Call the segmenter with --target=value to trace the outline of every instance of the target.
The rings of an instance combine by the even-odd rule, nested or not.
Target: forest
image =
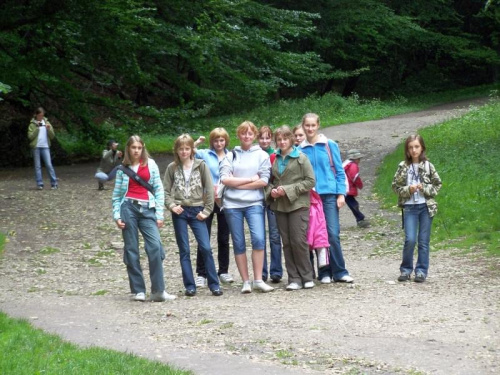
[[[4,0],[0,9],[0,129],[6,137],[0,146],[0,166],[27,164],[30,160],[26,137],[26,128],[35,108],[43,105],[55,127],[78,140],[91,140],[102,145],[117,126],[131,132],[176,134],[182,123],[246,110],[274,101],[330,94],[384,99],[447,90],[497,82],[500,62],[500,1],[470,0],[328,0],[265,1],[249,0]]]

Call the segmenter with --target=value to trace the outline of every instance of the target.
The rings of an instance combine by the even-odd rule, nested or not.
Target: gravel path
[[[354,284],[317,285],[314,289],[286,293],[282,282],[274,293],[240,295],[241,284],[233,259],[230,266],[237,283],[224,287],[224,297],[214,298],[207,289],[202,289],[195,298],[184,297],[179,261],[170,218],[162,230],[162,237],[168,254],[164,266],[169,291],[180,295],[176,301],[168,303],[134,303],[129,301],[129,287],[122,256],[121,234],[111,219],[111,190],[97,191],[93,177],[96,165],[86,164],[56,168],[61,188],[57,191],[35,191],[32,168],[0,171],[0,232],[9,233],[9,241],[0,263],[0,309],[12,316],[25,318],[35,325],[81,345],[95,345],[133,353],[193,370],[197,374],[395,374],[500,374],[500,295],[499,260],[486,258],[480,254],[463,255],[457,249],[432,253],[430,275],[425,284],[397,283],[402,241],[399,218],[394,211],[381,211],[370,192],[377,164],[404,138],[418,128],[436,123],[465,112],[471,102],[462,102],[377,121],[351,124],[325,129],[325,134],[338,141],[344,154],[349,148],[359,148],[366,156],[360,166],[366,187],[360,198],[361,207],[374,224],[370,229],[357,229],[352,213],[346,208],[341,212],[342,243],[348,269],[355,280]],[[169,157],[157,157],[161,170],[165,170]]]

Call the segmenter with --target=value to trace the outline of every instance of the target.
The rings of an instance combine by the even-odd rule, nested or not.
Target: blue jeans
[[[431,227],[433,218],[429,216],[427,205],[425,204],[405,205],[404,210],[404,223],[405,239],[403,251],[403,257],[400,269],[401,273],[411,274],[413,270],[413,257],[415,246],[418,239],[418,256],[414,274],[422,273],[427,276],[429,265],[429,250]]]
[[[275,275],[281,277],[283,276],[282,259],[282,250],[281,239],[278,227],[276,220],[275,213],[267,206],[264,211],[264,215],[267,216],[269,235],[270,248],[271,252],[270,257],[270,267],[269,272],[271,276]],[[267,280],[268,276],[267,256],[266,245],[264,251],[263,280]]]
[[[41,163],[41,158],[45,166],[49,175],[51,184],[52,187],[57,186],[57,180],[54,169],[52,165],[50,152],[50,148],[34,148],[33,152],[35,171],[35,175],[37,186],[43,186],[42,172]]]
[[[229,254],[230,250],[229,243],[229,228],[225,216],[224,211],[221,211],[218,205],[214,203],[214,210],[210,216],[205,220],[207,227],[209,238],[211,237],[211,231],[213,219],[216,214],[217,218],[217,232],[218,254],[218,266],[219,264],[218,275],[219,275],[228,273],[229,263]],[[206,278],[206,274],[204,260],[200,247],[198,246],[196,262],[196,272],[198,275]]]
[[[118,169],[118,167],[115,167],[107,174],[103,172],[98,172],[95,174],[95,178],[98,179],[99,182],[103,183],[114,180],[116,176]]]
[[[148,258],[152,293],[161,292],[165,290],[163,267],[162,263],[165,256],[164,250],[161,241],[154,208],[148,208],[125,200],[121,206],[121,220],[125,223],[125,227],[122,231],[122,235],[124,240],[124,262],[127,268],[131,292],[135,294],[142,292],[146,293],[144,278],[140,263],[139,242],[138,231],[140,231],[144,239],[144,245]]]
[[[344,197],[347,205],[355,217],[357,222],[361,221],[365,219],[365,217],[359,208],[359,204],[354,196],[348,195]]]
[[[330,246],[329,250],[330,262],[329,266],[323,267],[318,271],[319,280],[327,276],[332,277],[335,281],[349,274],[345,267],[345,263],[341,247],[340,240],[339,210],[337,206],[337,194],[319,194],[322,200],[328,235]]]
[[[196,290],[196,288],[190,256],[190,252],[188,226],[190,227],[198,243],[201,254],[203,256],[208,283],[210,290],[215,290],[220,288],[211,248],[209,236],[206,223],[197,219],[196,215],[204,209],[200,206],[182,206],[184,211],[179,215],[172,213],[172,219],[175,232],[176,241],[179,249],[180,262],[182,271],[183,282],[186,290]]]
[[[246,219],[250,232],[251,242],[253,250],[263,250],[265,247],[265,234],[264,209],[263,205],[255,205],[242,208],[228,208],[224,209],[226,218],[231,234],[233,242],[233,248],[235,255],[245,254],[246,250],[246,246],[244,226],[244,220]]]

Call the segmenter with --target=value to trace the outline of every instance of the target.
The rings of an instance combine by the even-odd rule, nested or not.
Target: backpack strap
[[[335,176],[336,176],[336,172],[337,173],[334,165],[331,150],[329,144],[330,140],[328,138],[326,144],[327,153],[329,157],[330,167]]]
[[[154,189],[149,183],[145,181],[135,172],[131,169],[122,165],[121,165],[117,168],[126,174],[131,178],[134,180],[153,194],[154,194]]]

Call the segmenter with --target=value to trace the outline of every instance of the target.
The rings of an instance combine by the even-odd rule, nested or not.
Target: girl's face
[[[408,147],[407,151],[408,153],[411,157],[413,162],[418,162],[419,160],[419,158],[422,152],[422,147],[419,141],[418,140],[414,140],[408,144]]]
[[[297,146],[301,144],[304,141],[305,137],[305,133],[303,129],[301,128],[300,128],[296,130],[294,134],[295,136],[295,145]]]
[[[183,144],[185,145],[181,145],[177,150],[177,155],[178,155],[181,162],[183,162],[191,159],[192,149],[192,148],[187,145]]]
[[[319,126],[319,125],[316,118],[312,117],[308,117],[304,120],[303,125],[304,131],[307,138],[310,139],[315,138],[318,132]]]
[[[139,162],[143,151],[143,145],[139,142],[133,142],[129,147],[129,154],[132,161],[132,162],[136,163]]]
[[[249,149],[252,145],[254,140],[255,140],[256,134],[250,129],[247,130],[242,132],[238,134],[238,139],[239,137],[241,147],[245,150]]]
[[[267,150],[270,146],[272,140],[271,136],[272,135],[268,133],[264,133],[258,138],[259,145],[262,149]]]
[[[43,120],[44,116],[44,112],[39,112],[41,113],[36,114],[36,121],[40,121]]]
[[[281,151],[282,155],[283,154],[287,155],[292,147],[292,142],[290,138],[284,137],[283,137],[279,135],[279,136],[276,137],[276,142],[277,146]]]
[[[213,149],[217,152],[218,151],[224,150],[226,147],[226,141],[224,137],[219,137],[214,139],[212,145]]]

